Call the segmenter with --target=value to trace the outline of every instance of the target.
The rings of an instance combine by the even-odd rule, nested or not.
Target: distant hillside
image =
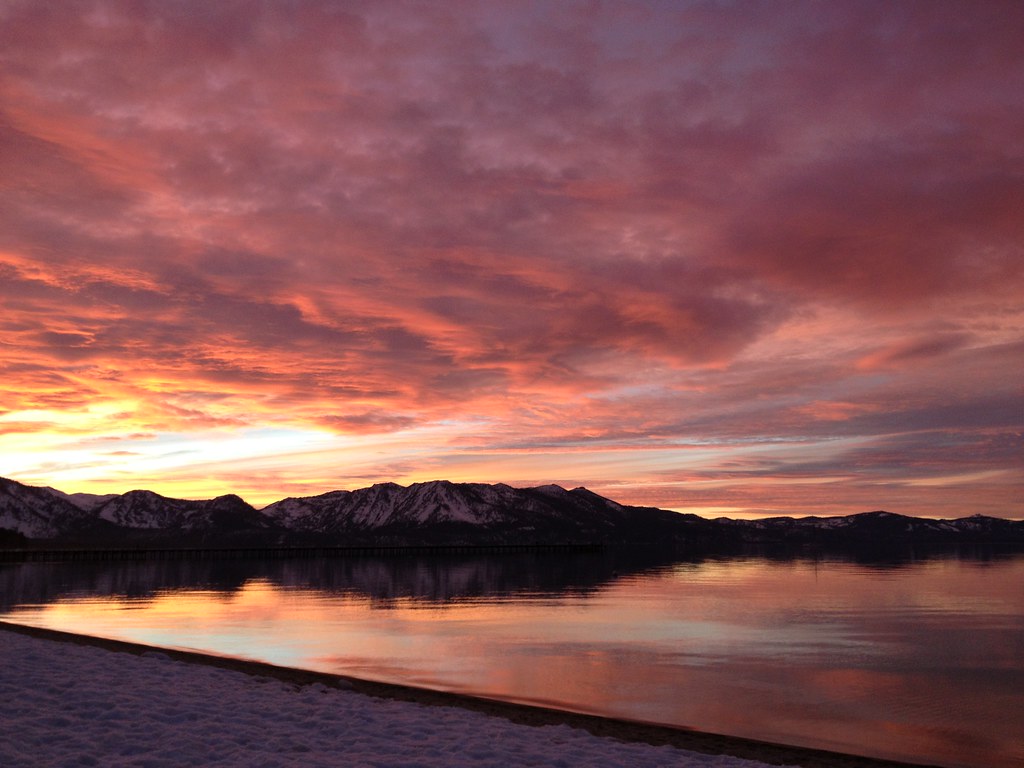
[[[755,545],[838,547],[891,543],[1024,542],[1024,522],[977,516],[951,520],[930,520],[877,511],[841,517],[778,518],[750,521],[723,519],[712,520],[654,508],[622,505],[583,488],[568,490],[556,485],[517,489],[510,486],[436,481],[403,486],[388,482],[353,491],[335,491],[312,497],[283,499],[258,511],[234,494],[201,501],[168,498],[142,489],[119,495],[66,494],[56,489],[33,487],[0,477],[0,546],[189,546],[487,544],[642,543],[726,549]]]

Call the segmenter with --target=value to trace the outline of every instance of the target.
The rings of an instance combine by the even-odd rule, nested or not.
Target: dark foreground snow
[[[733,757],[703,755],[671,747],[621,742],[564,726],[531,727],[460,709],[378,699],[317,684],[302,687],[240,672],[175,661],[157,652],[138,656],[0,631],[0,764],[6,768],[42,768],[46,766],[381,766],[410,768],[476,766],[584,766],[766,768],[766,764]]]

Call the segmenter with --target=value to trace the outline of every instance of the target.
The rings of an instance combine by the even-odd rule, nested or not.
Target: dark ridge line
[[[368,680],[347,676],[275,665],[263,662],[207,653],[154,646],[13,623],[0,620],[0,629],[35,638],[101,648],[109,651],[141,655],[157,651],[177,661],[221,668],[256,676],[273,678],[295,686],[319,684],[376,698],[403,701],[428,706],[455,707],[534,727],[564,725],[589,732],[595,736],[658,746],[666,745],[703,754],[731,756],[775,765],[808,768],[942,768],[932,765],[903,762],[700,731],[690,729],[581,713],[534,704],[513,702],[485,697]]]
[[[394,557],[441,554],[499,554],[527,552],[599,552],[607,547],[600,543],[553,543],[549,544],[456,544],[323,546],[194,547],[47,548],[0,549],[0,562],[71,561],[119,561],[264,558],[279,559],[308,559],[326,557],[366,556],[387,556]]]

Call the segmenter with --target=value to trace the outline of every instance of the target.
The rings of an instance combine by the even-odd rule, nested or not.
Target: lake
[[[748,557],[676,561],[633,552],[252,561],[152,561],[136,563],[32,563],[0,565],[0,619],[162,646],[214,652],[300,667],[772,741],[945,766],[979,768],[1024,767],[1024,556],[1013,553],[975,557],[937,554],[879,562]]]

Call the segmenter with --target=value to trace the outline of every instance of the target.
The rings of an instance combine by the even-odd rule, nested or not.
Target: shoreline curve
[[[803,768],[938,768],[924,764],[903,762],[790,745],[649,723],[574,712],[568,710],[398,684],[378,682],[349,676],[276,665],[270,663],[191,650],[175,649],[39,627],[0,620],[0,629],[36,638],[101,648],[108,651],[140,655],[157,651],[177,661],[237,671],[253,676],[271,678],[297,686],[318,684],[352,691],[369,697],[410,702],[428,706],[454,707],[530,726],[566,725],[600,737],[659,746],[665,745],[709,755],[724,755],[776,765],[799,766]]]

